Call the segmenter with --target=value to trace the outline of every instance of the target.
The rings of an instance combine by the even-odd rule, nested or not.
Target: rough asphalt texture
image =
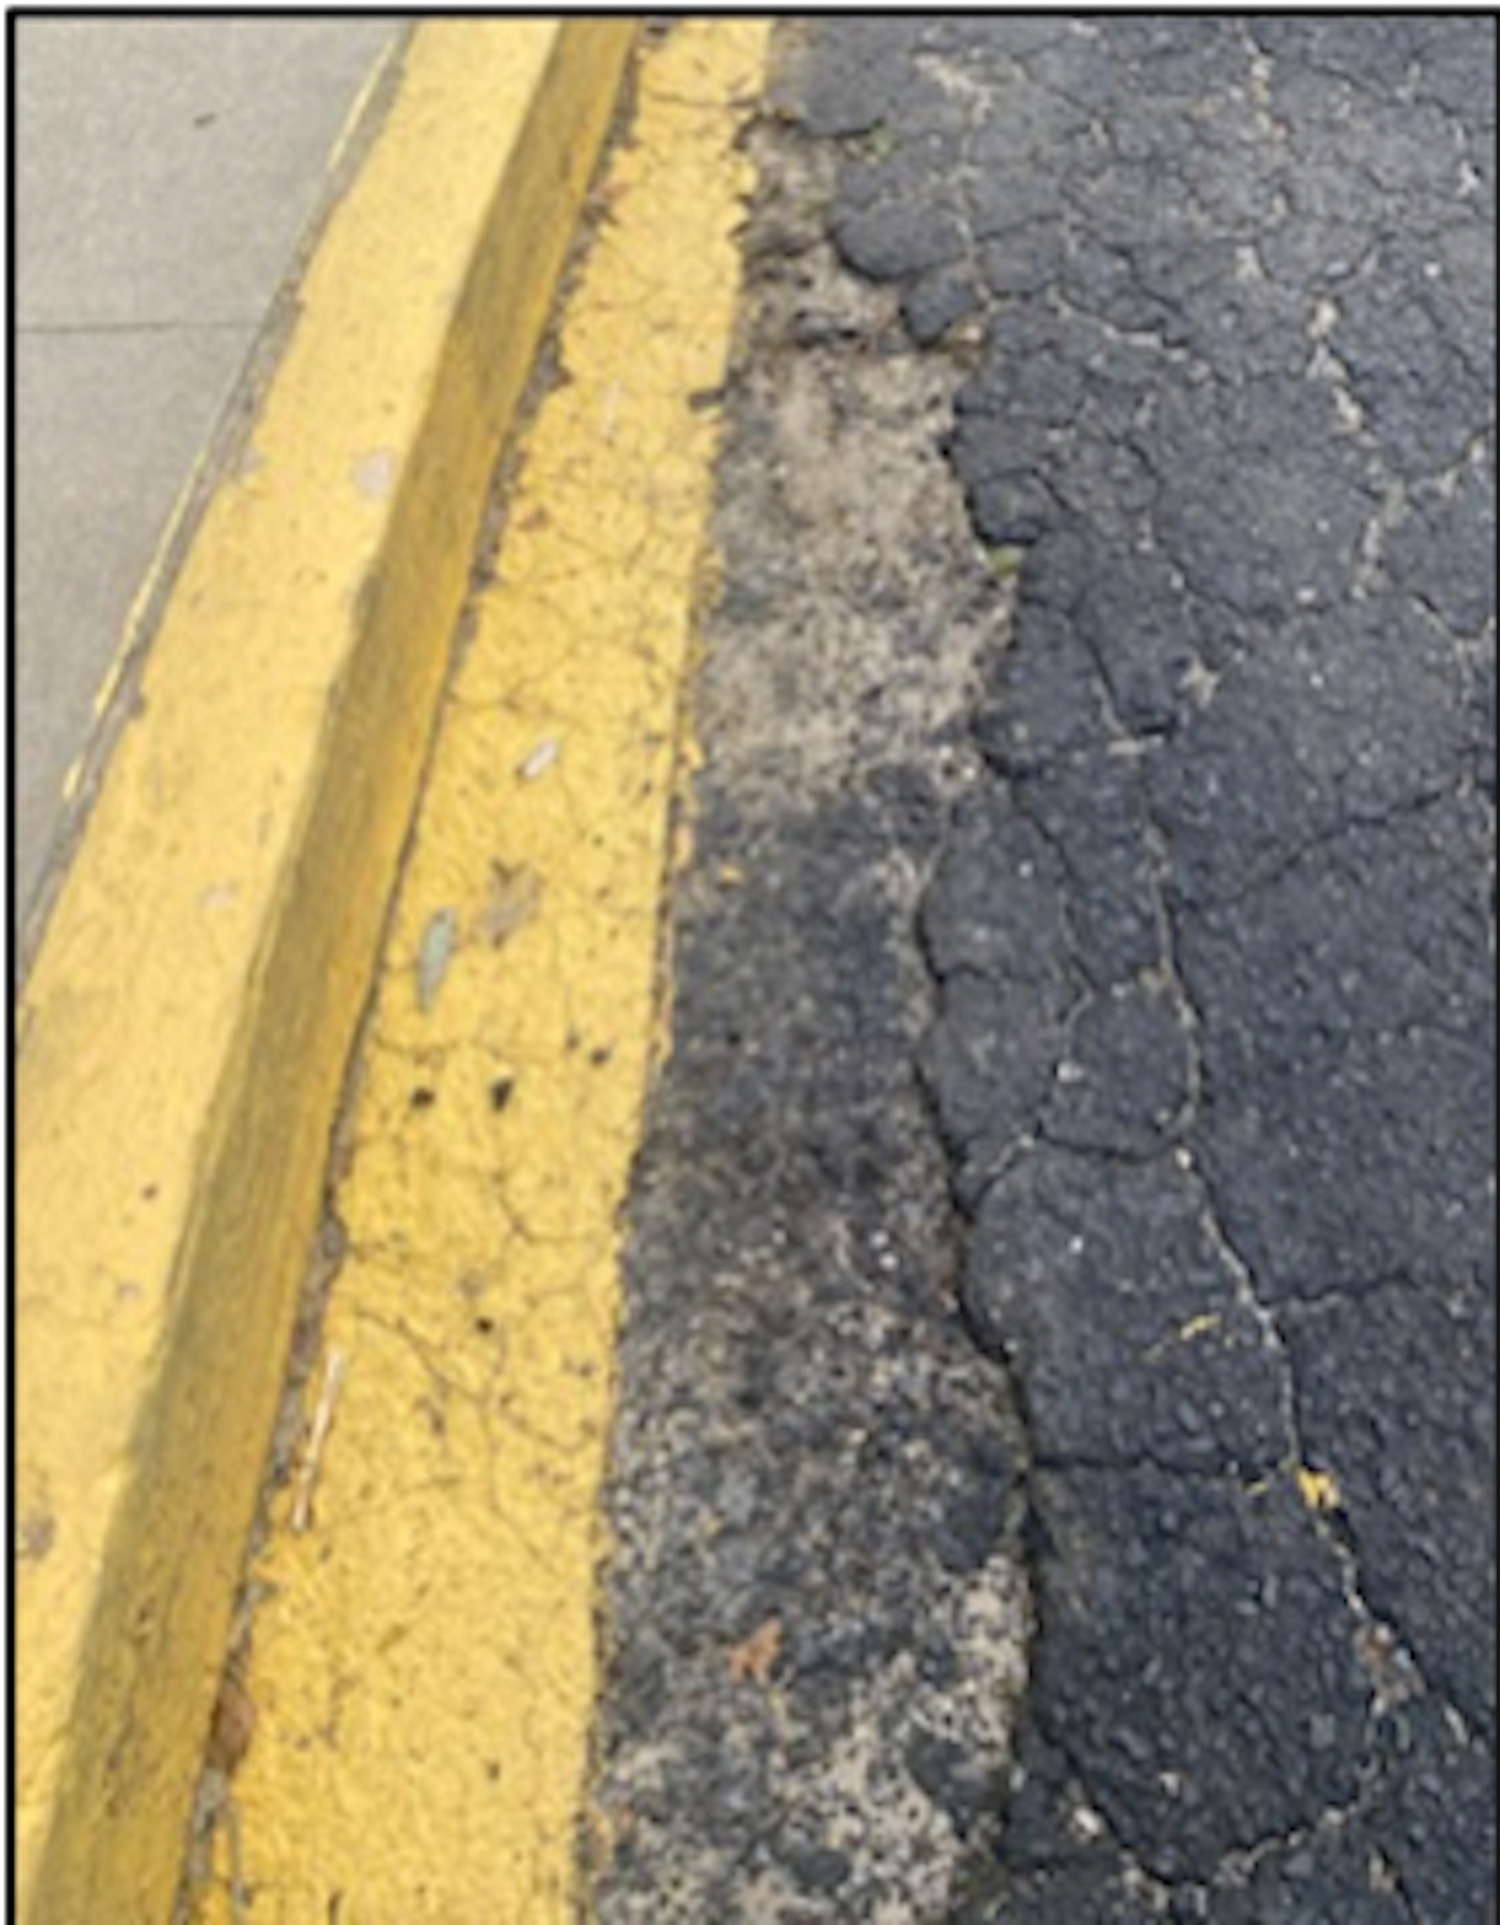
[[[927,358],[964,369],[945,445],[980,542],[1020,577],[1013,633],[986,650],[959,731],[895,732],[839,794],[750,823],[710,758],[698,879],[731,851],[751,885],[680,920],[678,1043],[643,1164],[620,1468],[619,1677],[604,1737],[607,1781],[644,1845],[617,1858],[604,1918],[902,1919],[1025,1925],[1205,1918],[1233,1925],[1479,1925],[1494,1894],[1494,413],[1495,27],[1480,17],[1049,18],[822,21],[784,139],[839,154],[828,228],[848,269],[890,288]],[[954,1630],[976,1596],[1013,1637],[1012,1567],[1032,1610],[1024,1690],[985,1723],[983,1640]],[[763,1691],[739,1663],[727,1688],[700,1656],[776,1617],[787,1633]],[[799,584],[745,580],[729,541],[726,645]],[[815,1770],[865,1720],[895,1791],[886,1803],[856,1774]],[[804,315],[799,340],[824,353],[839,324]],[[873,1804],[878,1850],[837,1801]],[[892,615],[871,559],[871,630]],[[927,981],[912,980],[908,902]],[[736,430],[754,443],[753,379]],[[916,622],[908,652],[943,653]]]
[[[933,995],[916,937],[917,908],[958,790],[979,768],[966,721],[1003,608],[938,449],[951,410],[947,373],[912,351],[895,308],[843,275],[808,214],[829,186],[764,136],[765,195],[750,228],[751,325],[731,388],[719,525],[726,577],[694,706],[708,763],[696,785],[692,866],[677,892],[673,1040],[637,1172],[612,1510],[616,1547],[607,1633],[614,1648],[598,1785],[608,1861],[597,1913],[609,1925],[855,1918],[877,1925],[940,1917],[972,1838],[997,1834],[1027,1623],[1019,1539],[1025,1435],[1004,1405],[1004,1379],[965,1331],[956,1298],[961,1250],[943,1153],[914,1065]]]

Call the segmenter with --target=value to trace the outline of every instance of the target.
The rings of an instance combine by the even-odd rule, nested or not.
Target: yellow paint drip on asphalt
[[[1331,1472],[1311,1468],[1300,1464],[1294,1472],[1299,1492],[1308,1509],[1322,1513],[1336,1512],[1342,1508],[1342,1494],[1336,1478]]]
[[[525,445],[494,584],[478,599],[473,637],[448,699],[363,1047],[346,1169],[335,1196],[350,1252],[333,1286],[310,1407],[337,1355],[342,1385],[319,1454],[306,1531],[290,1528],[297,1481],[279,1500],[255,1577],[273,1588],[258,1608],[248,1680],[257,1726],[235,1784],[244,1877],[264,1925],[382,1925],[434,1919],[454,1925],[551,1925],[576,1915],[575,1859],[596,1683],[594,1614],[618,1299],[619,1222],[659,1031],[662,898],[682,770],[681,701],[708,520],[717,425],[702,396],[723,382],[737,290],[735,231],[751,181],[733,137],[761,82],[765,22],[685,22],[641,57],[636,120],[609,173],[604,220],[562,323],[560,384],[548,395]],[[230,1917],[223,1841],[206,1914]]]

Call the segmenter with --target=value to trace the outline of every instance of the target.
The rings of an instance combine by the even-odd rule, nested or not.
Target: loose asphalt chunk
[[[1340,1922],[1463,1925],[1492,1916],[1495,1868],[1494,771],[1495,23],[1481,16],[1057,17],[844,18],[786,30],[779,109],[758,135],[765,186],[747,232],[753,291],[721,485],[724,586],[702,685],[700,823],[677,914],[675,1040],[639,1173],[614,1496],[613,1675],[601,1740],[604,1919]]]

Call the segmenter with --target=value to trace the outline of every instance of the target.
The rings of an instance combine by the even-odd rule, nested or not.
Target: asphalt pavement
[[[601,1734],[603,1920],[1223,1921],[1225,1925],[1464,1925],[1486,1918],[1494,1890],[1494,762],[1495,24],[1487,17],[845,18],[783,28],[781,88],[756,137],[764,187],[746,232],[752,291],[721,479],[722,587],[697,706],[705,764],[675,933],[674,1041],[638,1170],[613,1503],[612,1669]]]

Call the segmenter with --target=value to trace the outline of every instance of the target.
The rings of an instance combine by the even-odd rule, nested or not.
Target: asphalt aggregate
[[[1493,1915],[1495,1694],[1494,775],[1496,23],[1485,15],[831,17],[786,27],[777,103],[759,133],[766,185],[748,224],[752,316],[726,401],[721,593],[705,665],[695,849],[676,913],[674,1039],[638,1172],[613,1505],[612,1667],[601,1740],[601,1918],[1131,1925],[1162,1918],[1240,1925],[1476,1925]]]

